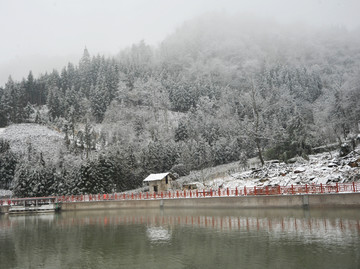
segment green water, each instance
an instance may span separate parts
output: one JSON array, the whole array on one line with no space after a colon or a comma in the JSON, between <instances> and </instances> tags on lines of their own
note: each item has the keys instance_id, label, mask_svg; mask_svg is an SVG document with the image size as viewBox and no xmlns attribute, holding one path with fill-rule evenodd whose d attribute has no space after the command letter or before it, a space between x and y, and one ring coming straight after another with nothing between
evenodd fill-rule
<instances>
[{"instance_id":1,"label":"green water","mask_svg":"<svg viewBox=\"0 0 360 269\"><path fill-rule=\"evenodd\" d=\"M360 209L342 210L190 210L158 210L122 210L63 212L59 214L12 216L4 215L0 216L0 268L175 268L360 268Z\"/></svg>"}]
</instances>

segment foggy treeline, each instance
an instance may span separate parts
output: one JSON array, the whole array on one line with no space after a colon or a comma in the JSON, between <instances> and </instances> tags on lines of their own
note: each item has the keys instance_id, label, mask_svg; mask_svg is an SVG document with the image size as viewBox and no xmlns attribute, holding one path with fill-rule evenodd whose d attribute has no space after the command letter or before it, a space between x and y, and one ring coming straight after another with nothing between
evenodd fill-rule
<instances>
[{"instance_id":1,"label":"foggy treeline","mask_svg":"<svg viewBox=\"0 0 360 269\"><path fill-rule=\"evenodd\" d=\"M312 148L332 143L341 143L359 132L360 104L360 32L337 28L315 29L300 25L287 26L264 20L217 14L211 14L186 22L157 47L152 47L141 41L109 58L99 55L91 55L86 48L78 64L70 63L61 70L55 70L35 78L30 71L28 77L17 83L10 78L0 92L0 123L2 127L15 123L33 122L50 126L63 132L66 149L58 158L45 161L40 152L29 149L24 156L13 155L8 141L1 141L1 184L3 188L13 188L15 194L21 196L110 192L114 190L121 191L139 186L148 174L171 171L182 177L190 171L236 161L245 166L248 158L259 156L261 163L268 159L278 159L285 162L296 155L305 158L312 152ZM73 161L71 165L66 161L70 155Z\"/></svg>"}]
</instances>

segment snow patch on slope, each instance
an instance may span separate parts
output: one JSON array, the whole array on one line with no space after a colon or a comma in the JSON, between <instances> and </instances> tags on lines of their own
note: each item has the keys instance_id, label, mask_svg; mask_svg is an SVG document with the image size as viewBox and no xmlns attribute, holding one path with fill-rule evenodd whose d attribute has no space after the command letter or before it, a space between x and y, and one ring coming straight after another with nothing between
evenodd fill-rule
<instances>
[{"instance_id":1,"label":"snow patch on slope","mask_svg":"<svg viewBox=\"0 0 360 269\"><path fill-rule=\"evenodd\" d=\"M14 153L23 155L27 152L29 145L33 148L38 152L42 152L44 159L52 160L58 153L60 149L66 151L64 140L64 135L60 131L56 131L45 126L37 124L15 124L5 128L1 128L0 134L0 138L7 139L10 143L11 149Z\"/></svg>"}]
</instances>

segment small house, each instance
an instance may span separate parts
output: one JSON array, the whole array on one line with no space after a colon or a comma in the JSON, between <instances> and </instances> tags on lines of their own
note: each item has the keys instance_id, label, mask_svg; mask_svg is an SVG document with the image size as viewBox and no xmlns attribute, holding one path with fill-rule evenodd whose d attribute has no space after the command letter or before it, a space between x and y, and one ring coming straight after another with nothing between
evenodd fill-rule
<instances>
[{"instance_id":1,"label":"small house","mask_svg":"<svg viewBox=\"0 0 360 269\"><path fill-rule=\"evenodd\" d=\"M174 180L174 176L170 173L168 172L166 173L150 174L147 178L143 180L144 183L148 183L149 185L149 189L150 193L152 193L156 192L156 193L169 190L172 186L172 181Z\"/></svg>"}]
</instances>

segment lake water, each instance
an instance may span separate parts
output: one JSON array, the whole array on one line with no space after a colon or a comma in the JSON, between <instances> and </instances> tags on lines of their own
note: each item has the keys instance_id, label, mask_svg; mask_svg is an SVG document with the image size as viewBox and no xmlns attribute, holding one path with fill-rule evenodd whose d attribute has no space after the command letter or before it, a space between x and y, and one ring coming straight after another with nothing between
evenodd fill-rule
<instances>
[{"instance_id":1,"label":"lake water","mask_svg":"<svg viewBox=\"0 0 360 269\"><path fill-rule=\"evenodd\" d=\"M64 212L57 214L12 216L0 215L0 268L161 268L326 268L360 268L360 209L338 210L178 210L119 210Z\"/></svg>"}]
</instances>

